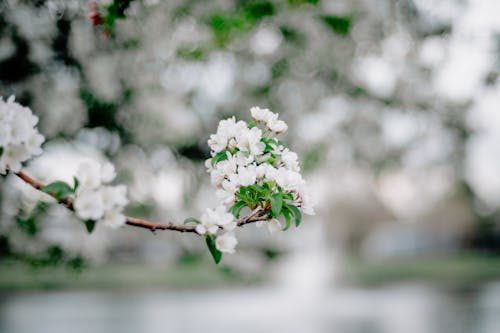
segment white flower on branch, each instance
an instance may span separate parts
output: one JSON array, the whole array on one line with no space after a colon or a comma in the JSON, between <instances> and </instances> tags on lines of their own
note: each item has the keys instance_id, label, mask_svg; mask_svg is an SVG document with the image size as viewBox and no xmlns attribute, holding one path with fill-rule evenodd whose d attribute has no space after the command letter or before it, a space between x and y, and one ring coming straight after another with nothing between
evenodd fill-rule
<instances>
[{"instance_id":1,"label":"white flower on branch","mask_svg":"<svg viewBox=\"0 0 500 333\"><path fill-rule=\"evenodd\" d=\"M100 191L93 189L84 189L79 191L74 201L74 208L77 214L81 219L88 220L99 220L104 214L104 204L102 198L102 194Z\"/></svg>"},{"instance_id":2,"label":"white flower on branch","mask_svg":"<svg viewBox=\"0 0 500 333\"><path fill-rule=\"evenodd\" d=\"M265 148L265 143L261 142L262 136L262 131L256 127L250 129L246 128L241 131L240 132L236 139L236 146L240 151L249 153L253 156L259 155L263 152Z\"/></svg>"},{"instance_id":3,"label":"white flower on branch","mask_svg":"<svg viewBox=\"0 0 500 333\"><path fill-rule=\"evenodd\" d=\"M101 221L103 224L111 228L117 228L122 226L126 223L126 219L124 215L119 210L113 209L112 210L106 211Z\"/></svg>"},{"instance_id":4,"label":"white flower on branch","mask_svg":"<svg viewBox=\"0 0 500 333\"><path fill-rule=\"evenodd\" d=\"M252 107L250 110L252 118L256 121L259 122L263 122L267 124L268 122L279 119L278 118L278 114L272 112L268 109L263 109L259 107Z\"/></svg>"},{"instance_id":5,"label":"white flower on branch","mask_svg":"<svg viewBox=\"0 0 500 333\"><path fill-rule=\"evenodd\" d=\"M128 203L126 186L122 185L113 186L104 184L109 183L115 178L116 174L114 166L108 162L101 164L95 161L89 161L81 164L78 169L77 174L77 178L79 182L79 186L75 194L74 209L79 217L86 220L93 220L98 221L112 228L116 228L125 224L126 219L122 212L124 208Z\"/></svg>"},{"instance_id":6,"label":"white flower on branch","mask_svg":"<svg viewBox=\"0 0 500 333\"><path fill-rule=\"evenodd\" d=\"M282 226L280 221L277 219L270 219L272 220L264 221L258 221L256 224L256 226L260 228L260 227L267 226L268 230L270 233L274 233L282 230Z\"/></svg>"},{"instance_id":7,"label":"white flower on branch","mask_svg":"<svg viewBox=\"0 0 500 333\"><path fill-rule=\"evenodd\" d=\"M215 241L216 247L220 252L227 253L231 254L235 252L235 248L238 243L238 241L234 235L233 233L229 232L226 233L218 236Z\"/></svg>"},{"instance_id":8,"label":"white flower on branch","mask_svg":"<svg viewBox=\"0 0 500 333\"><path fill-rule=\"evenodd\" d=\"M10 169L11 171L16 172L20 171L22 167L22 162L28 159L31 155L30 153L24 145L9 145L4 148L2 155L0 159L0 173L5 173L6 169Z\"/></svg>"},{"instance_id":9,"label":"white flower on branch","mask_svg":"<svg viewBox=\"0 0 500 333\"><path fill-rule=\"evenodd\" d=\"M267 127L272 131L278 134L287 131L288 127L288 125L282 120L272 120L268 122L267 123Z\"/></svg>"},{"instance_id":10,"label":"white flower on branch","mask_svg":"<svg viewBox=\"0 0 500 333\"><path fill-rule=\"evenodd\" d=\"M196 230L198 234L202 235L209 234L216 234L220 227L221 227L227 230L231 230L235 228L234 220L234 216L226 211L226 207L221 205L214 209L207 208L205 212L201 217L200 221L201 223L196 226Z\"/></svg>"},{"instance_id":11,"label":"white flower on branch","mask_svg":"<svg viewBox=\"0 0 500 333\"><path fill-rule=\"evenodd\" d=\"M38 122L38 117L34 115L30 109L15 102L14 96L10 96L5 102L1 96L0 99L0 174L4 174L9 170L16 172L21 171L22 163L34 156L40 154L42 151L40 147L44 140L44 136L40 135L35 127Z\"/></svg>"}]
</instances>

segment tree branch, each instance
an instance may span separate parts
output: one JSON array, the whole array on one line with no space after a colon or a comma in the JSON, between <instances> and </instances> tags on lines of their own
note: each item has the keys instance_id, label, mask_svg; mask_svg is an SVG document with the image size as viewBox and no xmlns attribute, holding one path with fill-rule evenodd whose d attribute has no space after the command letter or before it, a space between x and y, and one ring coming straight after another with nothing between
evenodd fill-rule
<instances>
[{"instance_id":1,"label":"tree branch","mask_svg":"<svg viewBox=\"0 0 500 333\"><path fill-rule=\"evenodd\" d=\"M167 223L163 224L126 216L126 224L135 227L147 229L153 232L157 230L171 230L181 232L187 232L196 233L194 225L179 225L172 223ZM251 213L244 217L237 219L236 223L239 228L247 224L268 219L267 216L263 210L259 206L251 212ZM45 185L37 180L32 178L23 172L19 172L15 173L20 179L40 192ZM61 204L68 208L69 210L74 211L73 202L71 199L64 198L56 200ZM55 198L54 194L48 193L51 196Z\"/></svg>"}]
</instances>

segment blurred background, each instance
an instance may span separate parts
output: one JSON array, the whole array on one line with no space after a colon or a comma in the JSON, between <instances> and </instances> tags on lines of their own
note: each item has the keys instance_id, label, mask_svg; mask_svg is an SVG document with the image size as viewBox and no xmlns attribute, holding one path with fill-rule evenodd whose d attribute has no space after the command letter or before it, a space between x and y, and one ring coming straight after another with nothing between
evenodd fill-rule
<instances>
[{"instance_id":1,"label":"blurred background","mask_svg":"<svg viewBox=\"0 0 500 333\"><path fill-rule=\"evenodd\" d=\"M102 26L92 26L88 1L0 0L0 96L14 95L40 117L39 130L46 136L45 153L28 164L26 172L42 181L71 180L83 158L109 159L118 167L118 182L128 185L131 202L126 213L160 222L181 221L215 205L214 190L202 164L209 154L206 141L221 119L233 115L249 121L250 106L268 107L290 124L283 140L300 155L302 169L317 202L317 215L305 218L300 228L273 234L250 225L238 231L238 254L224 256L221 265L215 266L199 237L171 232L150 232L129 227L111 231L100 227L89 236L82 223L63 208L52 204L14 176L0 178L0 332L232 332L327 332L428 333L469 332L487 333L500 332L500 43L500 2L493 0L258 0L147 0L125 1L124 19L118 19L108 34ZM114 1L97 1L101 9Z\"/></svg>"}]
</instances>

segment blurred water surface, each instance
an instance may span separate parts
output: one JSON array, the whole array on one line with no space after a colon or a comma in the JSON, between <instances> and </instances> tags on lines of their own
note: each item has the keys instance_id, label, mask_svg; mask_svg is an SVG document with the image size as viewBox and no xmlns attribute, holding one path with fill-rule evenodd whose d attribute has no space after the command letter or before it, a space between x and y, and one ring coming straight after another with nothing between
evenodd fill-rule
<instances>
[{"instance_id":1,"label":"blurred water surface","mask_svg":"<svg viewBox=\"0 0 500 333\"><path fill-rule=\"evenodd\" d=\"M12 333L105 332L202 332L210 333L237 332L327 332L434 333L462 332L495 333L500 331L500 282L471 291L447 291L427 286L414 284L397 285L374 289L333 289L323 293L312 295L270 288L200 291L140 291L106 292L72 291L5 294L0 297L0 332Z\"/></svg>"}]
</instances>

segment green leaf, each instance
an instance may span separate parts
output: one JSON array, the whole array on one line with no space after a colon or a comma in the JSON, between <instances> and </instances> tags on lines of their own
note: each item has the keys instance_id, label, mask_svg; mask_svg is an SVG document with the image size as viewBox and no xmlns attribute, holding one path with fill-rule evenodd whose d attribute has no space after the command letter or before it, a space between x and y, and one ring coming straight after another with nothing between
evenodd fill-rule
<instances>
[{"instance_id":1,"label":"green leaf","mask_svg":"<svg viewBox=\"0 0 500 333\"><path fill-rule=\"evenodd\" d=\"M231 207L231 213L237 218L239 218L241 210L246 206L247 206L245 202L243 201L239 201Z\"/></svg>"},{"instance_id":2,"label":"green leaf","mask_svg":"<svg viewBox=\"0 0 500 333\"><path fill-rule=\"evenodd\" d=\"M43 187L41 190L42 191L49 194L53 196L57 199L59 200L65 198L68 194L73 193L73 189L66 183L61 181L57 181L52 183L51 183Z\"/></svg>"},{"instance_id":3,"label":"green leaf","mask_svg":"<svg viewBox=\"0 0 500 333\"><path fill-rule=\"evenodd\" d=\"M285 219L285 227L283 228L283 232L284 231L288 230L291 224L291 219L290 212L288 208L288 206L285 206L282 211L283 215Z\"/></svg>"},{"instance_id":4,"label":"green leaf","mask_svg":"<svg viewBox=\"0 0 500 333\"><path fill-rule=\"evenodd\" d=\"M273 217L278 217L281 213L283 205L283 198L281 194L282 193L275 193L271 198L272 213Z\"/></svg>"},{"instance_id":5,"label":"green leaf","mask_svg":"<svg viewBox=\"0 0 500 333\"><path fill-rule=\"evenodd\" d=\"M95 229L96 221L94 220L85 220L84 223L89 234L91 234L94 230Z\"/></svg>"},{"instance_id":6,"label":"green leaf","mask_svg":"<svg viewBox=\"0 0 500 333\"><path fill-rule=\"evenodd\" d=\"M33 237L37 234L38 230L38 227L36 223L35 217L31 216L28 216L30 217L24 219L19 217L16 218L17 223L18 225L28 236Z\"/></svg>"},{"instance_id":7,"label":"green leaf","mask_svg":"<svg viewBox=\"0 0 500 333\"><path fill-rule=\"evenodd\" d=\"M202 223L199 220L192 217L188 218L187 217L184 221L184 224L193 223L198 224Z\"/></svg>"},{"instance_id":8,"label":"green leaf","mask_svg":"<svg viewBox=\"0 0 500 333\"><path fill-rule=\"evenodd\" d=\"M295 218L295 223L297 227L300 225L302 218L301 212L300 211L296 206L292 205L288 205L288 207L291 211Z\"/></svg>"},{"instance_id":9,"label":"green leaf","mask_svg":"<svg viewBox=\"0 0 500 333\"><path fill-rule=\"evenodd\" d=\"M351 18L347 17L334 16L330 16L326 15L328 16L322 16L321 19L333 32L339 35L344 36L348 35L350 31L351 25Z\"/></svg>"},{"instance_id":10,"label":"green leaf","mask_svg":"<svg viewBox=\"0 0 500 333\"><path fill-rule=\"evenodd\" d=\"M250 129L257 126L256 122L254 121L253 121L248 124L248 128Z\"/></svg>"},{"instance_id":11,"label":"green leaf","mask_svg":"<svg viewBox=\"0 0 500 333\"><path fill-rule=\"evenodd\" d=\"M212 235L207 235L206 238L206 243L213 258L216 264L217 264L220 262L222 255L222 253L216 248L215 241L215 237Z\"/></svg>"},{"instance_id":12,"label":"green leaf","mask_svg":"<svg viewBox=\"0 0 500 333\"><path fill-rule=\"evenodd\" d=\"M3 147L0 147L0 158L2 156L4 149Z\"/></svg>"},{"instance_id":13,"label":"green leaf","mask_svg":"<svg viewBox=\"0 0 500 333\"><path fill-rule=\"evenodd\" d=\"M76 191L79 186L79 180L75 177L74 176L74 181L73 192L77 192Z\"/></svg>"},{"instance_id":14,"label":"green leaf","mask_svg":"<svg viewBox=\"0 0 500 333\"><path fill-rule=\"evenodd\" d=\"M225 151L223 151L218 153L212 158L211 162L212 166L214 166L221 161L226 160L228 159L227 155Z\"/></svg>"}]
</instances>

